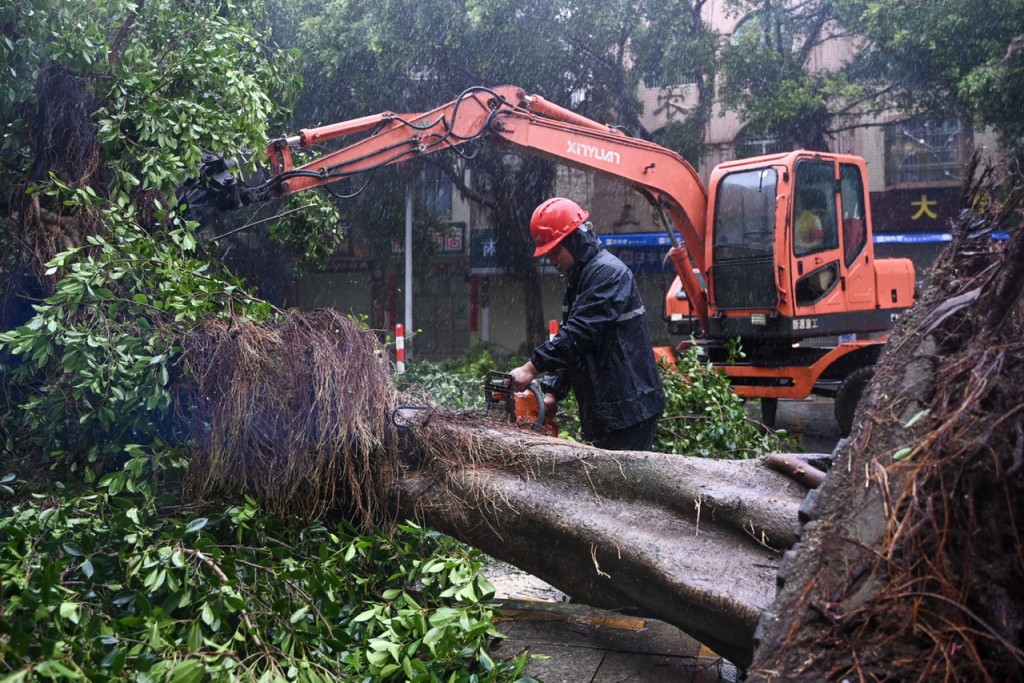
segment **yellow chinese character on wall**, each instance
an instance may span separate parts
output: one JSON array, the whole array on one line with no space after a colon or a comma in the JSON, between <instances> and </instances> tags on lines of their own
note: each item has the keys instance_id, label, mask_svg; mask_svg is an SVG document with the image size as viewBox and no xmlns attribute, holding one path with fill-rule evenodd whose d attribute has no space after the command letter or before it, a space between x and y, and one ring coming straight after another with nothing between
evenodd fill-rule
<instances>
[{"instance_id":1,"label":"yellow chinese character on wall","mask_svg":"<svg viewBox=\"0 0 1024 683\"><path fill-rule=\"evenodd\" d=\"M922 193L920 200L911 202L911 205L918 207L918 211L911 218L911 220L916 220L924 216L933 219L935 219L939 216L930 208L939 203L935 200L929 200L927 194Z\"/></svg>"}]
</instances>

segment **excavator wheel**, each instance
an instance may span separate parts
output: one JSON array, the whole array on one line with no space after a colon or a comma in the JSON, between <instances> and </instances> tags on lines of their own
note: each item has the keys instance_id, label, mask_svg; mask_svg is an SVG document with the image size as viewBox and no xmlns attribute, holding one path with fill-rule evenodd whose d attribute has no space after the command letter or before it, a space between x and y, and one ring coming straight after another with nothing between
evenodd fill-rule
<instances>
[{"instance_id":1,"label":"excavator wheel","mask_svg":"<svg viewBox=\"0 0 1024 683\"><path fill-rule=\"evenodd\" d=\"M840 432L843 437L849 436L852 429L856 409L865 388L875 373L875 365L869 365L855 369L844 378L834 398L834 414L839 426Z\"/></svg>"}]
</instances>

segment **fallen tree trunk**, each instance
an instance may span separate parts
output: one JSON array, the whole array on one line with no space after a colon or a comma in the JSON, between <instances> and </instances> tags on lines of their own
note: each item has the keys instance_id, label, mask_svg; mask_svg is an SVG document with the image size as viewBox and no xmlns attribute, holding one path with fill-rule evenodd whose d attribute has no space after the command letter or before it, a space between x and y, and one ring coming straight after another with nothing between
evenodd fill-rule
<instances>
[{"instance_id":1,"label":"fallen tree trunk","mask_svg":"<svg viewBox=\"0 0 1024 683\"><path fill-rule=\"evenodd\" d=\"M474 435L488 448L524 453L511 468L484 466L425 468L411 471L401 480L399 506L402 516L416 518L541 578L578 601L599 607L658 618L678 627L742 667L751 661L755 623L774 597L776 568L782 551L793 544L797 512L807 488L771 469L764 461L720 461L644 452L607 452L561 440L530 436L523 432L482 428ZM436 439L436 431L421 438Z\"/></svg>"},{"instance_id":2,"label":"fallen tree trunk","mask_svg":"<svg viewBox=\"0 0 1024 683\"><path fill-rule=\"evenodd\" d=\"M198 378L198 386L182 385L183 413L192 414L193 449L185 488L194 500L255 495L271 513L311 517L342 516L366 527L409 517L454 536L551 583L576 599L597 606L647 615L674 624L738 664L750 663L755 625L774 595L776 567L782 551L793 544L798 507L807 488L777 471L779 464L759 461L719 461L657 453L608 452L563 440L548 438L490 419L429 407L404 408L375 349L376 337L335 312L290 313L283 324L213 323L183 340L183 377ZM795 459L788 468L803 470Z\"/></svg>"}]
</instances>

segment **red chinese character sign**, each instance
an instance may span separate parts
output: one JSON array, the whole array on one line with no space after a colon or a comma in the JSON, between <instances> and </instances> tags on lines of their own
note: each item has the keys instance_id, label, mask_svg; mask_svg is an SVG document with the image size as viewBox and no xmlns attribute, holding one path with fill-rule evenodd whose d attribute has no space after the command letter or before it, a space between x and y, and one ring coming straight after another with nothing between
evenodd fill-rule
<instances>
[{"instance_id":1,"label":"red chinese character sign","mask_svg":"<svg viewBox=\"0 0 1024 683\"><path fill-rule=\"evenodd\" d=\"M462 222L452 222L441 230L433 229L428 232L428 237L434 248L435 255L447 256L452 255L461 255L465 253L465 244L466 224ZM405 252L404 244L395 239L391 240L391 253L396 256Z\"/></svg>"},{"instance_id":2,"label":"red chinese character sign","mask_svg":"<svg viewBox=\"0 0 1024 683\"><path fill-rule=\"evenodd\" d=\"M466 229L466 224L461 222L451 222L442 230L431 230L430 237L438 255L460 255L464 253L464 237Z\"/></svg>"}]
</instances>

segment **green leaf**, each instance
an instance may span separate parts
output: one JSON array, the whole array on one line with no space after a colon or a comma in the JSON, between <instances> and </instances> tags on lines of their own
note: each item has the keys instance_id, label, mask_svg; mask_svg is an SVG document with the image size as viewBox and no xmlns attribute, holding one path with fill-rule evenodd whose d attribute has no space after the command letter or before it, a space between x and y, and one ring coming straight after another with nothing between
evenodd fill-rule
<instances>
[{"instance_id":1,"label":"green leaf","mask_svg":"<svg viewBox=\"0 0 1024 683\"><path fill-rule=\"evenodd\" d=\"M149 621L147 631L149 645L155 650L159 650L163 648L164 644L164 639L160 632L160 623L154 619Z\"/></svg>"},{"instance_id":2,"label":"green leaf","mask_svg":"<svg viewBox=\"0 0 1024 683\"><path fill-rule=\"evenodd\" d=\"M373 618L377 615L377 608L371 608L360 613L353 618L352 621L358 623L364 622L369 620Z\"/></svg>"},{"instance_id":3,"label":"green leaf","mask_svg":"<svg viewBox=\"0 0 1024 683\"><path fill-rule=\"evenodd\" d=\"M85 559L81 565L81 569L84 575L87 579L91 579L94 574L94 567L89 559Z\"/></svg>"},{"instance_id":4,"label":"green leaf","mask_svg":"<svg viewBox=\"0 0 1024 683\"><path fill-rule=\"evenodd\" d=\"M451 608L441 607L434 611L428 619L429 623L434 626L444 625L458 618L460 614L459 611Z\"/></svg>"},{"instance_id":5,"label":"green leaf","mask_svg":"<svg viewBox=\"0 0 1024 683\"><path fill-rule=\"evenodd\" d=\"M100 666L105 669L109 669L115 674L119 673L126 659L126 653L124 649L119 647L114 647L103 659Z\"/></svg>"},{"instance_id":6,"label":"green leaf","mask_svg":"<svg viewBox=\"0 0 1024 683\"><path fill-rule=\"evenodd\" d=\"M433 650L435 645L439 642L442 636L445 632L444 628L434 627L427 631L423 638L424 645Z\"/></svg>"},{"instance_id":7,"label":"green leaf","mask_svg":"<svg viewBox=\"0 0 1024 683\"><path fill-rule=\"evenodd\" d=\"M377 675L383 679L400 670L401 666L396 663L390 663L384 666L383 666Z\"/></svg>"},{"instance_id":8,"label":"green leaf","mask_svg":"<svg viewBox=\"0 0 1024 683\"><path fill-rule=\"evenodd\" d=\"M900 461L908 458L912 455L914 451L914 447L904 447L899 449L894 453L892 457L893 461Z\"/></svg>"},{"instance_id":9,"label":"green leaf","mask_svg":"<svg viewBox=\"0 0 1024 683\"><path fill-rule=\"evenodd\" d=\"M925 409L920 411L910 418L904 426L906 428L911 428L917 425L927 417L930 413L930 409Z\"/></svg>"},{"instance_id":10,"label":"green leaf","mask_svg":"<svg viewBox=\"0 0 1024 683\"><path fill-rule=\"evenodd\" d=\"M80 614L80 604L73 602L62 602L59 608L59 613L61 618L69 620L75 624L79 624Z\"/></svg>"},{"instance_id":11,"label":"green leaf","mask_svg":"<svg viewBox=\"0 0 1024 683\"><path fill-rule=\"evenodd\" d=\"M204 679L205 669L199 661L189 659L179 662L173 670L171 679L173 683L196 683Z\"/></svg>"},{"instance_id":12,"label":"green leaf","mask_svg":"<svg viewBox=\"0 0 1024 683\"><path fill-rule=\"evenodd\" d=\"M289 619L290 624L294 624L302 620L306 617L309 612L309 608L306 606L304 606L292 613Z\"/></svg>"},{"instance_id":13,"label":"green leaf","mask_svg":"<svg viewBox=\"0 0 1024 683\"><path fill-rule=\"evenodd\" d=\"M187 525L184 531L185 534L193 533L197 532L202 529L206 526L208 522L208 518L202 517L193 520Z\"/></svg>"},{"instance_id":14,"label":"green leaf","mask_svg":"<svg viewBox=\"0 0 1024 683\"><path fill-rule=\"evenodd\" d=\"M367 661L374 666L381 667L387 664L390 659L389 653L385 651L373 651L366 653L366 657Z\"/></svg>"},{"instance_id":15,"label":"green leaf","mask_svg":"<svg viewBox=\"0 0 1024 683\"><path fill-rule=\"evenodd\" d=\"M85 677L79 672L68 667L59 661L50 659L52 660L46 660L36 665L35 672L51 678L58 679L62 678L68 680L84 680Z\"/></svg>"}]
</instances>

